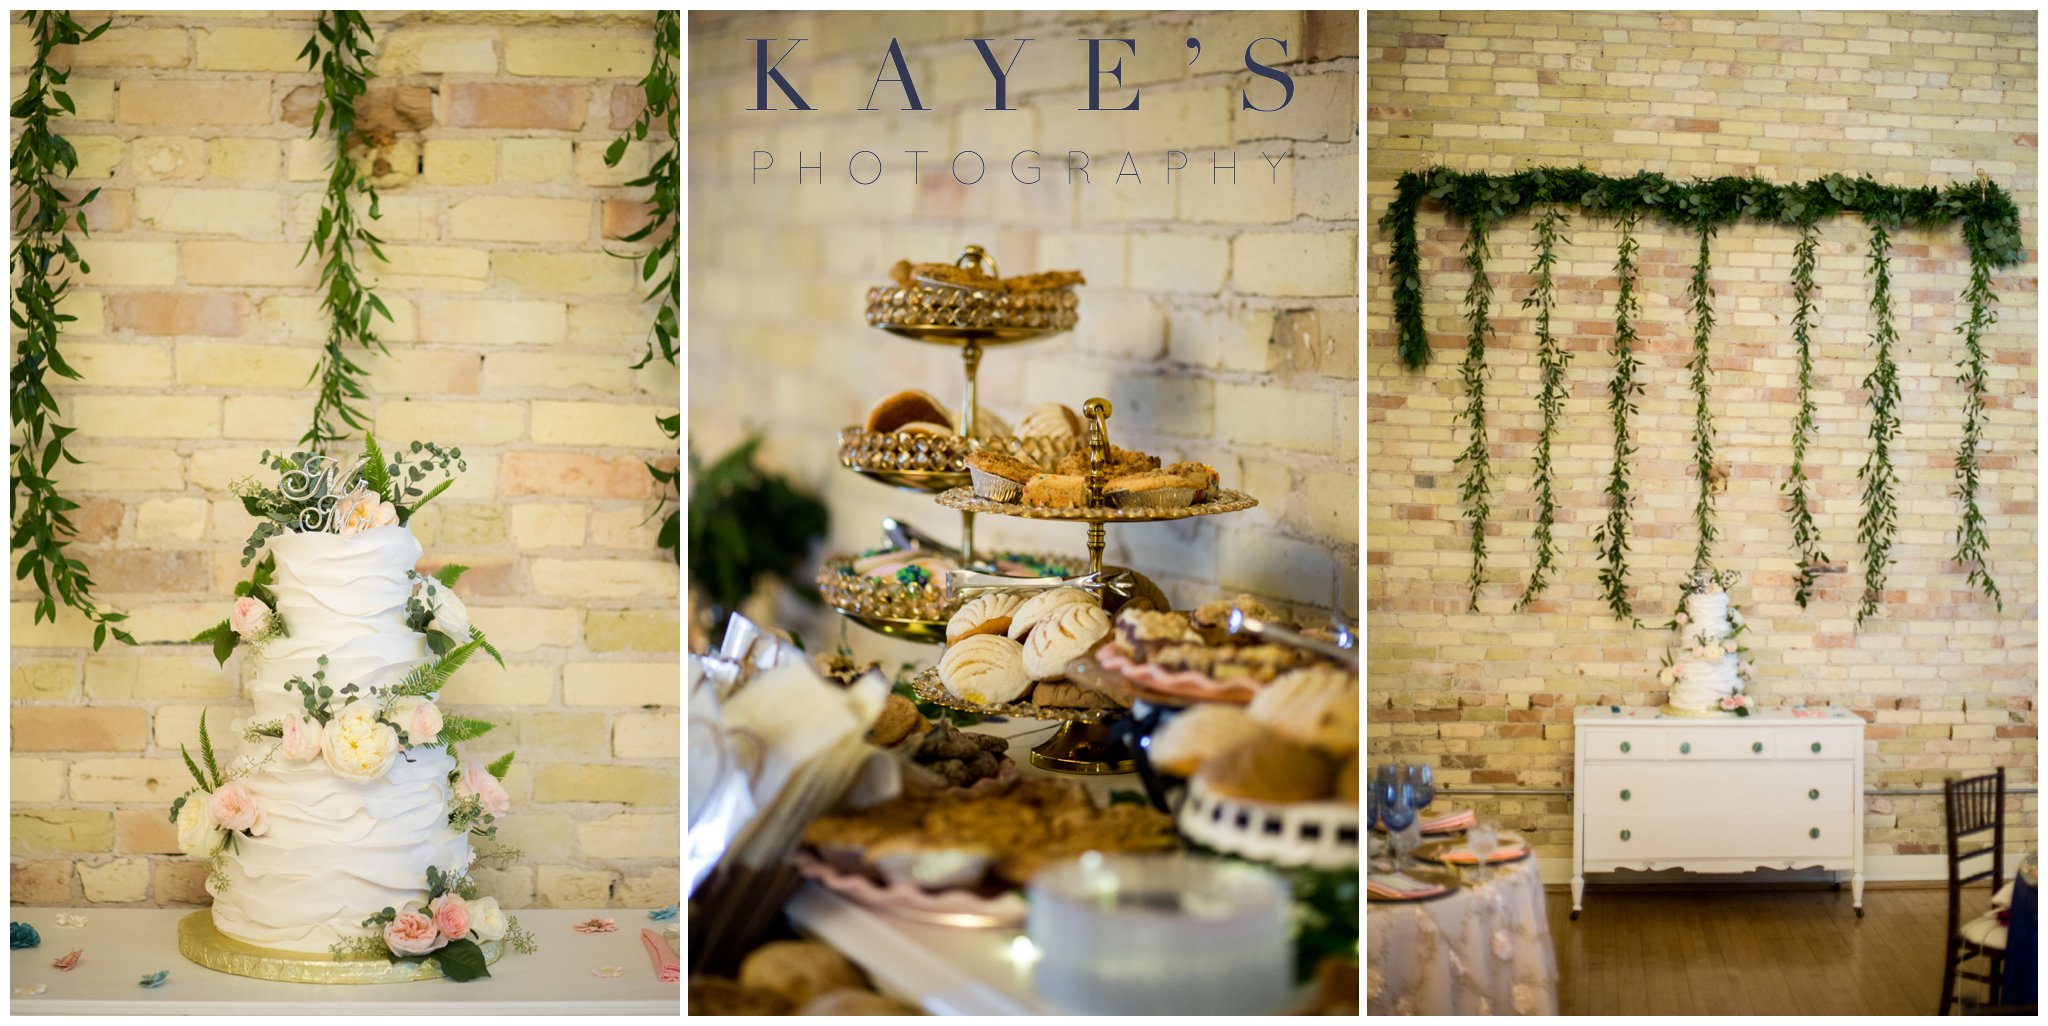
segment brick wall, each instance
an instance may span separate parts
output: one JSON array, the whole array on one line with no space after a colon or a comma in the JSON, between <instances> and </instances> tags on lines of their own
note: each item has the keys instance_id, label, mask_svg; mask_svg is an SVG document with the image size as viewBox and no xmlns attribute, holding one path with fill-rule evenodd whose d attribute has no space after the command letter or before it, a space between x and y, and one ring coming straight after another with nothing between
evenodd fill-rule
<instances>
[{"instance_id":1,"label":"brick wall","mask_svg":"<svg viewBox=\"0 0 2048 1026\"><path fill-rule=\"evenodd\" d=\"M1950 560L1959 512L1951 465L1962 422L1962 392L1953 379L1966 251L1956 230L1903 232L1894 239L1893 283L1904 404L1897 456L1900 528L1881 615L1853 629L1863 565L1856 535L1867 427L1867 233L1857 218L1837 218L1821 232L1814 378L1819 428L1808 455L1822 547L1846 572L1827 575L1807 610L1792 602L1792 540L1782 501L1797 394L1790 334L1793 231L1741 223L1713 242L1715 412L1719 454L1733 478L1718 500L1720 565L1748 575L1736 594L1748 617L1763 702L1845 705L1867 718L1867 787L1938 787L1941 777L2005 766L2014 785L2036 781L2037 330L2035 15L1805 12L1695 16L1618 13L1372 14L1368 26L1369 217L1383 214L1399 173L1433 164L1493 172L1578 163L1615 176L1650 168L1677 177L1755 174L1786 183L1841 171L1910 186L1968 180L1981 168L2016 196L2031 260L1999 274L1981 501L2005 612L1971 590ZM1403 370L1395 355L1385 237L1372 240L1369 274L1369 747L1375 760L1420 755L1457 786L1569 787L1574 705L1661 703L1654 672L1671 633L1619 626L1601 601L1592 532L1604 521L1616 234L1611 224L1574 216L1557 268L1556 324L1573 355L1556 451L1560 575L1528 613L1511 613L1533 560L1531 479L1540 377L1531 318L1521 310L1534 249L1527 216L1492 233L1496 335L1490 343L1489 445L1497 478L1487 577L1477 613L1465 613L1469 531L1460 517L1462 311L1464 230L1425 203L1420 227L1425 308L1435 359L1425 372ZM1636 608L1661 623L1692 557L1690 331L1685 292L1696 242L1646 222L1641 240L1643 394L1632 470L1638 494L1630 567ZM1924 854L1942 850L1940 798L1867 798L1867 843L1872 854ZM1487 799L1552 855L1569 856L1569 802L1555 799ZM2014 847L2034 846L2037 800L2012 800Z\"/></svg>"},{"instance_id":2,"label":"brick wall","mask_svg":"<svg viewBox=\"0 0 2048 1026\"><path fill-rule=\"evenodd\" d=\"M1263 503L1249 513L1109 530L1109 558L1150 574L1178 605L1244 592L1319 614L1357 611L1357 23L1354 14L1248 13L971 12L693 16L691 26L690 444L708 459L756 427L767 430L763 461L818 492L834 510L828 552L852 552L878 544L880 518L895 515L950 540L959 520L924 497L864 481L836 465L836 434L888 393L920 387L958 408L962 375L957 352L887 336L862 322L863 295L897 259L952 260L968 242L986 246L1005 272L1077 268L1086 273L1076 331L1027 346L991 349L980 364L981 405L1012 421L1036 403L1111 399L1110 437L1121 445L1207 462ZM754 112L752 37L809 40L780 67L816 112ZM1084 553L1085 529L980 517L976 544ZM1134 38L1121 87L1104 78L1103 106L1122 106L1140 89L1138 113L1087 111L1086 37ZM1255 54L1293 76L1294 99L1276 114L1242 110L1240 89L1262 108L1277 103L1279 87L1245 72L1243 49L1261 35L1289 41L1286 58L1269 42ZM862 112L892 37L898 39L926 111L908 111L899 87L884 82L871 110ZM999 111L973 37L986 37L1001 61L1031 37L1009 76L1009 112ZM855 627L844 635L861 656L931 662L933 648L895 644ZM786 604L783 615L820 648L841 637L836 616ZM884 160L883 177L871 186L854 185L848 160L865 148ZM1089 180L1067 175L1067 150L1088 154ZM755 149L773 152L775 167L751 183ZM1166 181L1167 150L1184 151L1187 167ZM926 150L916 183L905 150ZM1139 178L1116 177L1127 151ZM797 184L800 162L824 167ZM874 168L864 156L852 171L866 180ZM1204 47L1189 68L1188 36Z\"/></svg>"},{"instance_id":3,"label":"brick wall","mask_svg":"<svg viewBox=\"0 0 2048 1026\"><path fill-rule=\"evenodd\" d=\"M677 899L677 572L655 543L652 487L642 464L667 448L651 419L679 402L674 371L662 365L634 372L654 307L638 301L632 267L602 251L643 216L622 182L645 171L648 143L636 144L621 169L604 168L601 153L636 110L653 43L651 13L370 12L378 77L369 98L413 119L378 157L388 267L366 267L397 323L378 327L392 354L368 356L370 407L384 440L431 439L463 448L471 470L412 523L430 559L474 566L458 589L510 664L471 663L443 694L447 704L501 724L474 752L520 751L507 784L517 805L500 838L528 852L520 867L491 873L486 886L510 907L662 905ZM12 901L38 905L204 903L202 865L177 854L165 809L187 779L176 753L208 707L216 725L249 709L239 657L220 670L203 647L179 643L224 615L251 520L227 490L231 479L258 473L261 450L291 445L308 425L314 398L305 384L324 334L311 265L295 265L321 200L330 141L306 139L319 79L293 57L315 31L310 12L116 14L110 31L70 56L78 115L57 124L80 153L79 187L101 186L85 251L94 269L72 298L64 350L85 380L57 386L84 465L60 472L101 602L126 611L141 646L91 653L77 617L32 625L28 590L13 590ZM17 75L32 51L17 21L10 46Z\"/></svg>"}]
</instances>

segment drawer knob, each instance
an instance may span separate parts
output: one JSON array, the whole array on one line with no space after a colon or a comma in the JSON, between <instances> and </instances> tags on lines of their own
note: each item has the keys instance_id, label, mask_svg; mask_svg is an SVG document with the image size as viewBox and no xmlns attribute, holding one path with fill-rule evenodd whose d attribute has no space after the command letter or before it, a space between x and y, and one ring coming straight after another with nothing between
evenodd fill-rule
<instances>
[{"instance_id":1,"label":"drawer knob","mask_svg":"<svg viewBox=\"0 0 2048 1026\"><path fill-rule=\"evenodd\" d=\"M1818 742L1811 743L1811 751L1814 753L1820 753L1822 749L1822 745Z\"/></svg>"},{"instance_id":2,"label":"drawer knob","mask_svg":"<svg viewBox=\"0 0 2048 1026\"><path fill-rule=\"evenodd\" d=\"M1812 828L1809 832L1809 837L1816 840L1820 835L1818 828Z\"/></svg>"},{"instance_id":3,"label":"drawer knob","mask_svg":"<svg viewBox=\"0 0 2048 1026\"><path fill-rule=\"evenodd\" d=\"M1690 745L1688 741L1681 744L1680 750L1682 754L1689 754L1690 750Z\"/></svg>"},{"instance_id":4,"label":"drawer knob","mask_svg":"<svg viewBox=\"0 0 2048 1026\"><path fill-rule=\"evenodd\" d=\"M1620 742L1620 751L1627 754L1631 748L1630 743L1626 741Z\"/></svg>"},{"instance_id":5,"label":"drawer knob","mask_svg":"<svg viewBox=\"0 0 2048 1026\"><path fill-rule=\"evenodd\" d=\"M1625 842L1631 839L1631 831L1625 829L1620 832L1620 839Z\"/></svg>"},{"instance_id":6,"label":"drawer knob","mask_svg":"<svg viewBox=\"0 0 2048 1026\"><path fill-rule=\"evenodd\" d=\"M1761 741L1753 742L1752 747L1753 753L1761 753L1762 749Z\"/></svg>"},{"instance_id":7,"label":"drawer knob","mask_svg":"<svg viewBox=\"0 0 2048 1026\"><path fill-rule=\"evenodd\" d=\"M1809 798L1813 800L1817 800L1819 796L1819 791L1816 789L1809 789Z\"/></svg>"},{"instance_id":8,"label":"drawer knob","mask_svg":"<svg viewBox=\"0 0 2048 1026\"><path fill-rule=\"evenodd\" d=\"M1620 793L1621 800L1626 801L1630 800L1630 791L1624 788Z\"/></svg>"}]
</instances>

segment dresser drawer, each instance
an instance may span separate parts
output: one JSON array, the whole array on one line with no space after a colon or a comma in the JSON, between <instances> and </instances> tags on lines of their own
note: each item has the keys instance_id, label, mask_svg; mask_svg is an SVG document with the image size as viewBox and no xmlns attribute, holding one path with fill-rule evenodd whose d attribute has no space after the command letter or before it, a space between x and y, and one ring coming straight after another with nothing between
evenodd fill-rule
<instances>
[{"instance_id":1,"label":"dresser drawer","mask_svg":"<svg viewBox=\"0 0 2048 1026\"><path fill-rule=\"evenodd\" d=\"M1675 815L1680 809L1711 817L1844 815L1855 813L1860 805L1852 761L1779 762L1767 764L1717 763L1707 769L1681 762L1664 761L1635 764L1602 762L1587 764L1577 793L1584 802L1583 814L1622 812L1653 816Z\"/></svg>"},{"instance_id":2,"label":"dresser drawer","mask_svg":"<svg viewBox=\"0 0 2048 1026\"><path fill-rule=\"evenodd\" d=\"M1748 760L1763 761L1773 758L1777 748L1784 739L1783 732L1769 728L1732 727L1681 728L1666 731L1664 756L1676 761L1723 760Z\"/></svg>"},{"instance_id":3,"label":"dresser drawer","mask_svg":"<svg viewBox=\"0 0 2048 1026\"><path fill-rule=\"evenodd\" d=\"M1840 813L1805 816L1754 814L1732 815L1613 812L1589 813L1584 817L1584 858L1589 861L1666 861L1753 858L1760 864L1797 860L1846 858L1852 854L1856 819Z\"/></svg>"},{"instance_id":4,"label":"dresser drawer","mask_svg":"<svg viewBox=\"0 0 2048 1026\"><path fill-rule=\"evenodd\" d=\"M1665 743L1660 731L1651 729L1603 728L1597 730L1581 728L1576 732L1576 741L1588 761L1648 762L1664 758Z\"/></svg>"}]
</instances>

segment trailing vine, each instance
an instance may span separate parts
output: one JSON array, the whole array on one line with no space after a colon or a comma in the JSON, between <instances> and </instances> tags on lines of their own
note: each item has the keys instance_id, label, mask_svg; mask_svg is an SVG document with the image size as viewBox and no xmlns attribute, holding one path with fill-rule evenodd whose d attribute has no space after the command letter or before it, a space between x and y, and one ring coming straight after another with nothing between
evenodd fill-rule
<instances>
[{"instance_id":1,"label":"trailing vine","mask_svg":"<svg viewBox=\"0 0 2048 1026\"><path fill-rule=\"evenodd\" d=\"M1970 314L1957 331L1963 337L1964 353L1958 364L1960 371L1958 379L1965 387L1965 426L1955 462L1964 515L1956 533L1958 547L1955 560L1967 568L1967 581L1980 587L2002 612L2002 597L1986 566L1987 540L1984 531L1984 519L1975 499L1979 482L1978 452L1982 443L1984 396L1987 378L1982 338L1985 331L1997 321L1992 306L1997 300L1990 287L1991 262L1980 255L1987 247L1971 239L1971 276L1964 295ZM1984 230L1984 224L1975 218L1964 222L1965 239Z\"/></svg>"},{"instance_id":2,"label":"trailing vine","mask_svg":"<svg viewBox=\"0 0 2048 1026\"><path fill-rule=\"evenodd\" d=\"M618 254L637 263L641 281L654 284L646 299L660 301L644 354L632 368L646 367L658 353L673 368L679 351L680 262L676 257L676 225L680 209L679 80L675 63L680 51L680 11L669 9L655 12L656 43L650 69L640 83L646 102L627 133L614 141L603 156L607 166L618 166L632 140L645 140L651 126L665 121L669 137L667 147L654 157L647 174L624 184L628 187L651 187L648 219L639 229L617 240L626 243L655 240L646 254ZM656 543L680 562L680 505L673 505L681 476L681 465L665 470L651 462L645 465L660 494L653 516L669 508ZM680 414L657 418L657 425L672 441L680 438Z\"/></svg>"},{"instance_id":3,"label":"trailing vine","mask_svg":"<svg viewBox=\"0 0 2048 1026\"><path fill-rule=\"evenodd\" d=\"M109 636L131 646L136 640L117 625L127 614L102 610L91 596L93 582L85 562L67 551L78 530L66 514L80 505L62 496L51 474L59 462L83 463L64 443L77 429L58 422L60 407L50 387L49 374L76 380L82 375L64 360L59 348L60 326L77 318L58 311L72 287L71 266L90 272L67 231L74 225L80 235L89 234L84 209L99 194L96 187L74 202L55 183L75 171L78 161L74 147L52 129L52 120L76 108L65 87L69 74L48 64L54 48L88 43L109 28L110 20L88 31L65 11L24 11L35 51L9 114L20 121L11 157L14 245L11 265L18 278L11 303L11 323L22 332L11 374L11 416L17 432L11 446L11 484L16 505L10 533L11 548L22 552L14 578L33 578L39 592L31 622L55 621L59 603L78 612L94 625L93 648L98 651Z\"/></svg>"},{"instance_id":4,"label":"trailing vine","mask_svg":"<svg viewBox=\"0 0 2048 1026\"><path fill-rule=\"evenodd\" d=\"M1466 357L1462 373L1468 399L1465 416L1471 439L1458 460L1467 466L1467 475L1460 492L1471 527L1472 559L1468 610L1475 611L1485 563L1485 524L1490 512L1489 462L1485 434L1485 337L1491 329L1488 320L1492 289L1484 267L1486 248L1486 217L1482 214L1471 219L1465 247L1465 262L1473 277L1465 296L1469 326Z\"/></svg>"},{"instance_id":5,"label":"trailing vine","mask_svg":"<svg viewBox=\"0 0 2048 1026\"><path fill-rule=\"evenodd\" d=\"M1630 498L1624 462L1631 449L1626 419L1638 390L1632 351L1633 227L1646 214L1702 236L1692 289L1694 325L1695 454L1702 490L1694 512L1701 528L1696 560L1708 560L1716 533L1712 520L1712 490L1720 472L1712 465L1712 433L1706 352L1712 322L1710 285L1704 276L1713 229L1743 220L1792 226L1808 233L1821 219L1838 214L1860 213L1882 237L1886 255L1893 230L1959 225L1972 265L1958 377L1966 389L1965 422L1956 468L1964 521L1957 531L1957 562L1967 567L1968 579L2003 609L1986 561L1988 544L1978 500L1985 386L1983 334L1994 321L1990 272L2025 262L2018 211L2009 193L1984 177L1939 188L1895 186L1837 174L1801 183L1778 184L1758 178L1724 177L1683 183L1646 170L1622 179L1577 168L1533 168L1507 175L1455 172L1441 167L1403 173L1378 227L1392 238L1390 272L1399 356L1410 369L1423 368L1431 357L1424 328L1415 219L1425 198L1482 233L1531 207L1572 203L1622 224L1622 296L1617 303L1617 365L1608 403L1617 428L1608 524L1596 532L1606 564L1600 579L1611 610L1630 619L1624 562ZM1870 560L1858 623L1876 610L1897 525L1890 445L1899 428L1888 269L1874 267L1873 317L1880 324L1875 366L1866 380L1874 408L1872 451L1864 469L1865 510L1858 536ZM1798 598L1810 599L1814 575L1825 560L1806 500L1806 443L1811 438L1810 307L1794 333L1802 342L1802 398L1792 491L1795 540L1802 559ZM1484 546L1478 532L1487 511L1483 446L1468 473L1466 503L1475 524L1473 583L1482 579ZM1467 423L1483 426L1484 332L1474 331L1466 346ZM1469 237L1465 262L1473 262Z\"/></svg>"},{"instance_id":6,"label":"trailing vine","mask_svg":"<svg viewBox=\"0 0 2048 1026\"><path fill-rule=\"evenodd\" d=\"M1709 277L1710 243L1714 231L1712 226L1704 224L1699 228L1699 248L1689 288L1693 303L1694 326L1692 355L1688 364L1695 401L1694 426L1694 454L1698 491L1695 507L1697 537L1694 568L1712 568L1712 546L1718 535L1714 519L1714 434L1710 401L1711 373L1709 362L1709 344L1715 320L1712 305L1714 294Z\"/></svg>"},{"instance_id":7,"label":"trailing vine","mask_svg":"<svg viewBox=\"0 0 2048 1026\"><path fill-rule=\"evenodd\" d=\"M364 285L356 268L355 244L360 242L379 260L387 259L379 247L382 240L358 223L351 195L367 196L367 215L372 221L381 218L377 193L347 153L357 99L364 94L371 74L362 62L372 54L363 44L374 38L366 20L356 11L323 11L318 15L317 38L310 39L299 56L322 75L324 92L316 108L309 137L321 134L323 122L336 139L322 209L299 262L317 251L321 260L322 308L330 320L320 363L309 380L319 380L319 389L309 429L299 440L324 453L328 443L344 438L348 429L367 430L370 421L357 402L368 399L362 381L367 371L349 355L352 345L389 353L370 326L373 312L391 321L387 306Z\"/></svg>"},{"instance_id":8,"label":"trailing vine","mask_svg":"<svg viewBox=\"0 0 2048 1026\"><path fill-rule=\"evenodd\" d=\"M1876 348L1873 368L1862 384L1868 392L1872 413L1869 435L1872 446L1858 477L1864 484L1865 511L1859 522L1858 539L1865 547L1864 587L1856 618L1859 625L1878 609L1888 568L1890 548L1898 530L1895 497L1897 476L1890 457L1890 446L1898 432L1900 391L1891 349L1897 337L1892 321L1887 218L1874 211L1865 213L1870 229L1868 273L1872 281L1871 307L1876 328L1871 341Z\"/></svg>"},{"instance_id":9,"label":"trailing vine","mask_svg":"<svg viewBox=\"0 0 2048 1026\"><path fill-rule=\"evenodd\" d=\"M1557 207L1547 210L1536 222L1537 252L1532 270L1537 278L1531 294L1523 301L1523 307L1538 310L1535 328L1542 374L1542 389L1538 399L1543 418L1534 461L1534 485L1538 506L1534 532L1536 558L1530 581L1516 608L1525 609L1547 586L1554 560L1553 529L1556 505L1551 451L1553 437L1562 407L1565 371L1571 354L1559 344L1551 329L1551 317L1555 302L1553 274L1557 244L1570 242L1560 236L1560 228L1570 221Z\"/></svg>"},{"instance_id":10,"label":"trailing vine","mask_svg":"<svg viewBox=\"0 0 2048 1026\"><path fill-rule=\"evenodd\" d=\"M1819 533L1809 506L1805 468L1807 448L1816 430L1815 419L1816 407L1812 395L1811 329L1815 312L1813 275L1818 239L1817 225L1810 219L1800 225L1801 237L1794 251L1793 285L1796 305L1791 331L1797 347L1799 408L1795 419L1790 474L1782 489L1790 493L1789 512L1795 546L1799 553L1794 601L1804 609L1808 603L1821 568L1829 559L1819 548Z\"/></svg>"},{"instance_id":11,"label":"trailing vine","mask_svg":"<svg viewBox=\"0 0 2048 1026\"><path fill-rule=\"evenodd\" d=\"M1610 502L1607 522L1594 533L1605 563L1600 573L1603 594L1614 617L1632 625L1638 624L1627 593L1626 549L1632 504L1626 461L1635 452L1629 429L1629 417L1637 411L1635 400L1643 388L1634 378L1639 362L1633 349L1636 338L1634 323L1640 312L1636 289L1638 244L1633 236L1640 216L1633 209L1624 209L1616 220L1620 235L1615 272L1618 280L1614 340L1616 359L1610 382L1608 406L1614 429L1613 460L1606 492Z\"/></svg>"}]
</instances>

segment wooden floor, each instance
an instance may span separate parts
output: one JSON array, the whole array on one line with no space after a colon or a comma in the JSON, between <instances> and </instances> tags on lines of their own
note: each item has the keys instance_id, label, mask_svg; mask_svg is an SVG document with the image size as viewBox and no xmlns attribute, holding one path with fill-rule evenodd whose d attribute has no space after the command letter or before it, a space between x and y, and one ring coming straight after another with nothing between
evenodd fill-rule
<instances>
[{"instance_id":1,"label":"wooden floor","mask_svg":"<svg viewBox=\"0 0 2048 1026\"><path fill-rule=\"evenodd\" d=\"M1547 896L1549 924L1559 961L1560 1012L1567 1015L1934 1014L1940 995L1947 893L1939 888L1866 890L1864 919L1856 918L1847 887L1839 893L1822 890L1767 891L1647 889L1588 892L1579 921L1571 922L1569 890L1551 890ZM1981 998L1981 986L1964 982L1962 994Z\"/></svg>"}]
</instances>

